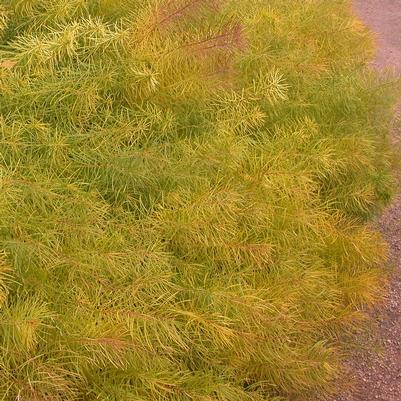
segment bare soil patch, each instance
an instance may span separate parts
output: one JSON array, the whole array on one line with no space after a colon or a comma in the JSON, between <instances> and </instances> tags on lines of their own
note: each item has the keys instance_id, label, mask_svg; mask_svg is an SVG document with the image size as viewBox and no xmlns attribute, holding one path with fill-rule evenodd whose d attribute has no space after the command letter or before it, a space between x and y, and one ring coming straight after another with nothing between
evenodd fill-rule
<instances>
[{"instance_id":1,"label":"bare soil patch","mask_svg":"<svg viewBox=\"0 0 401 401\"><path fill-rule=\"evenodd\" d=\"M378 313L376 318L377 328L376 334L379 339L379 350L369 350L361 351L349 364L349 386L342 395L336 397L334 401L401 401L401 194L380 218L378 224L390 247L392 259L395 269L390 285L390 291L388 301ZM401 0L357 0L355 4L355 11L370 28L376 33L377 41L377 54L373 67L380 69L391 67L401 72ZM394 133L394 138L400 138L400 130Z\"/></svg>"}]
</instances>

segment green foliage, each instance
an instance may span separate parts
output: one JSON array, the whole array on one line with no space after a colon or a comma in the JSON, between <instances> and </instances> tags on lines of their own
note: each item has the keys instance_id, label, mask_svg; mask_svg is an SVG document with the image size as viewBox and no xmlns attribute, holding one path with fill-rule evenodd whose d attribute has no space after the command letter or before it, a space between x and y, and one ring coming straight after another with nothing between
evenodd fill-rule
<instances>
[{"instance_id":1,"label":"green foliage","mask_svg":"<svg viewBox=\"0 0 401 401\"><path fill-rule=\"evenodd\" d=\"M379 235L367 227L367 219L389 200L393 188L387 139L394 85L372 74L367 67L371 51L369 36L349 12L347 0L240 0L3 0L0 12L0 222L0 400L75 401L244 401L305 399L329 390L341 367L344 334L354 332L364 318L363 310L381 297L386 249Z\"/></svg>"}]
</instances>

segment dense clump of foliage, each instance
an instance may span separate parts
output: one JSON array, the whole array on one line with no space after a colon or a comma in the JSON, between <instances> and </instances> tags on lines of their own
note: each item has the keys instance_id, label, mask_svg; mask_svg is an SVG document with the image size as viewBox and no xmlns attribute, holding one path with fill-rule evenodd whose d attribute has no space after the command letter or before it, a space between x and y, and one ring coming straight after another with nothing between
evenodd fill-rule
<instances>
[{"instance_id":1,"label":"dense clump of foliage","mask_svg":"<svg viewBox=\"0 0 401 401\"><path fill-rule=\"evenodd\" d=\"M327 390L339 371L347 334L358 328L366 308L380 298L383 281L380 269L387 252L378 234L367 227L367 219L391 198L392 184L387 138L392 86L376 78L367 67L371 49L369 37L350 12L347 0L302 0L3 0L0 17L0 222L0 400L73 401L155 401L241 401L306 399Z\"/></svg>"}]
</instances>

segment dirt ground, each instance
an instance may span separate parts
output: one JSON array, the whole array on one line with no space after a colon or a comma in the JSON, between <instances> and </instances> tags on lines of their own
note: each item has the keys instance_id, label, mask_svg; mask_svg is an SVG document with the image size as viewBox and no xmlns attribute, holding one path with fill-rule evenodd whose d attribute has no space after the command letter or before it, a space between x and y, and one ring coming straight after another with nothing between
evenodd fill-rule
<instances>
[{"instance_id":1,"label":"dirt ground","mask_svg":"<svg viewBox=\"0 0 401 401\"><path fill-rule=\"evenodd\" d=\"M396 268L392 280L388 301L376 317L377 325L377 335L380 340L382 351L378 355L377 350L366 350L362 352L349 362L349 378L350 388L344 390L344 383L341 384L342 395L337 397L332 401L401 401L401 194L380 218L378 224L389 244L394 264ZM401 0L356 0L355 5L355 11L364 22L376 33L377 43L377 56L373 66L379 70L388 66L392 67L401 73ZM399 140L401 132L394 132L394 138ZM401 106L398 112L401 114Z\"/></svg>"},{"instance_id":2,"label":"dirt ground","mask_svg":"<svg viewBox=\"0 0 401 401\"><path fill-rule=\"evenodd\" d=\"M377 55L375 65L379 68L389 65L401 69L401 0L356 0L354 8L356 12L362 19L377 35Z\"/></svg>"}]
</instances>

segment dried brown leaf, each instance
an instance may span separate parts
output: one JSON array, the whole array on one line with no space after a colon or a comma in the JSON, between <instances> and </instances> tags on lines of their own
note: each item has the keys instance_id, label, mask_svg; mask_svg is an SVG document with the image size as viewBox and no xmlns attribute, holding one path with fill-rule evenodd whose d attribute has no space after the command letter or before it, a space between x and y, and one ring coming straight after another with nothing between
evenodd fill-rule
<instances>
[{"instance_id":1,"label":"dried brown leaf","mask_svg":"<svg viewBox=\"0 0 401 401\"><path fill-rule=\"evenodd\" d=\"M10 59L6 60L5 60L1 62L0 66L5 69L10 70L16 65L16 62L12 60L8 60Z\"/></svg>"}]
</instances>

